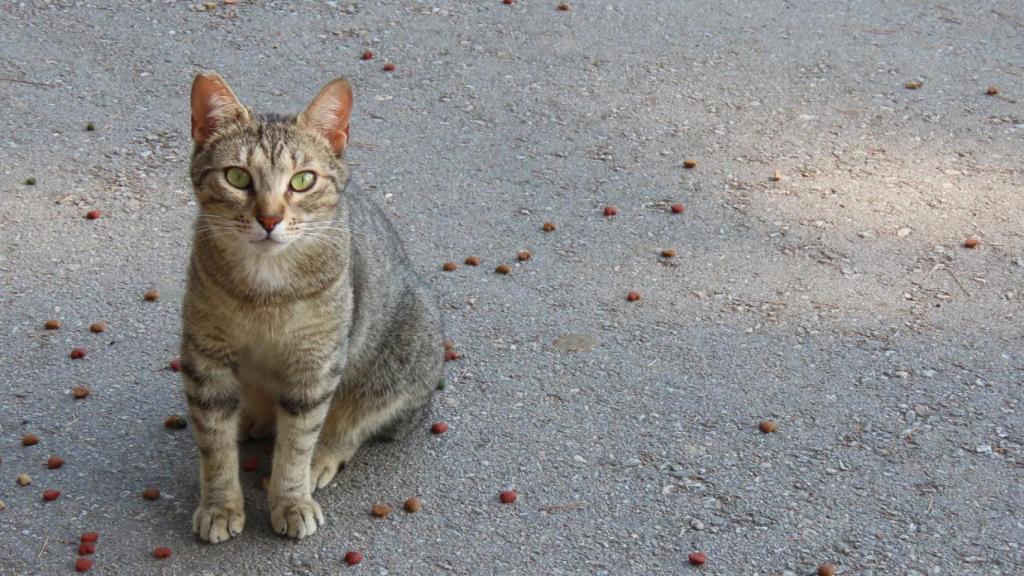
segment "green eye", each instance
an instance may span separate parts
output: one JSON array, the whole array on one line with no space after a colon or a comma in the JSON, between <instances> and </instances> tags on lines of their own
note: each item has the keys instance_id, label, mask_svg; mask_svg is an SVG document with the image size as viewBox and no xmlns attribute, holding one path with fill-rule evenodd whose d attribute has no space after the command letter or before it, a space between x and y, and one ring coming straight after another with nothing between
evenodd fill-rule
<instances>
[{"instance_id":1,"label":"green eye","mask_svg":"<svg viewBox=\"0 0 1024 576\"><path fill-rule=\"evenodd\" d=\"M310 171L303 171L293 175L290 181L290 185L293 190L299 192L306 191L314 185L316 181L316 175Z\"/></svg>"},{"instance_id":2,"label":"green eye","mask_svg":"<svg viewBox=\"0 0 1024 576\"><path fill-rule=\"evenodd\" d=\"M252 180L250 174L245 170L238 167L231 167L226 170L225 175L228 182L233 186L240 189L247 189L251 184Z\"/></svg>"}]
</instances>

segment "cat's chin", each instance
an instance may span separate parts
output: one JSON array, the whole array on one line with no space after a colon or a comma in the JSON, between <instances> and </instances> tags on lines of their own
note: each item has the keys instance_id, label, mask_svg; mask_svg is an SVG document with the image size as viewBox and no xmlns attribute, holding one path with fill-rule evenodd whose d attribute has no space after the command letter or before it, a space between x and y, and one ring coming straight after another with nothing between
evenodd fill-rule
<instances>
[{"instance_id":1,"label":"cat's chin","mask_svg":"<svg viewBox=\"0 0 1024 576\"><path fill-rule=\"evenodd\" d=\"M287 241L280 241L269 237L255 241L249 241L249 245L257 254L272 254L280 251L291 243Z\"/></svg>"}]
</instances>

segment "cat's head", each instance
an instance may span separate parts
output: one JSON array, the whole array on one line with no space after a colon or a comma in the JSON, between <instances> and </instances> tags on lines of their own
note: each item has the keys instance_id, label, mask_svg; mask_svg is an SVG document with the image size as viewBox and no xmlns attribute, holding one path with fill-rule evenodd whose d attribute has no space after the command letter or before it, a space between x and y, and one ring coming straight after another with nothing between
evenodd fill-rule
<instances>
[{"instance_id":1,"label":"cat's head","mask_svg":"<svg viewBox=\"0 0 1024 576\"><path fill-rule=\"evenodd\" d=\"M258 115L241 104L224 80L218 74L200 74L194 80L191 93L192 134L195 145L191 168L192 182L200 208L197 230L219 244L248 253L269 254L283 251L303 240L314 242L332 236L340 194L348 177L348 171L341 159L348 141L349 121L353 100L350 85L343 78L336 79L324 86L306 110L297 116Z\"/></svg>"}]
</instances>

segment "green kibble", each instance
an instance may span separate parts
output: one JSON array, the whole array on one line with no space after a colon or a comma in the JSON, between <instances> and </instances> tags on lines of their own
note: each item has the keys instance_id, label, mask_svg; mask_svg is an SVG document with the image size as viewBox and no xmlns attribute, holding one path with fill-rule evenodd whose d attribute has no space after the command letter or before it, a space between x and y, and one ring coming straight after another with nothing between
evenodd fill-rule
<instances>
[{"instance_id":1,"label":"green kibble","mask_svg":"<svg viewBox=\"0 0 1024 576\"><path fill-rule=\"evenodd\" d=\"M34 177L28 177L25 181L24 179L24 184L29 185L35 185L36 183L36 178Z\"/></svg>"},{"instance_id":2,"label":"green kibble","mask_svg":"<svg viewBox=\"0 0 1024 576\"><path fill-rule=\"evenodd\" d=\"M437 384L436 387L437 390L443 390L445 389L447 384L445 379L440 379Z\"/></svg>"},{"instance_id":3,"label":"green kibble","mask_svg":"<svg viewBox=\"0 0 1024 576\"><path fill-rule=\"evenodd\" d=\"M87 131L94 131L95 129L95 124L91 121L86 124L85 129Z\"/></svg>"}]
</instances>

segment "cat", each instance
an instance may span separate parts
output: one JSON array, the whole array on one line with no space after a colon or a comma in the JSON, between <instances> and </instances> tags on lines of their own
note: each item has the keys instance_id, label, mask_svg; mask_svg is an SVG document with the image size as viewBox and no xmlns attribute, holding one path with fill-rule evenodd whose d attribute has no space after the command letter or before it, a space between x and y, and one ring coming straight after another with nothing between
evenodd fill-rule
<instances>
[{"instance_id":1,"label":"cat","mask_svg":"<svg viewBox=\"0 0 1024 576\"><path fill-rule=\"evenodd\" d=\"M196 76L191 93L193 151L190 173L198 206L182 311L181 374L200 459L200 502L193 518L193 529L202 541L221 542L241 533L246 519L240 484L237 441L276 434L272 471L268 489L271 526L275 532L294 538L310 536L325 520L311 492L327 485L364 442L373 437L396 438L418 424L442 372L442 334L436 298L414 270L390 221L373 202L348 186L349 171L344 160L353 101L350 83L339 77L323 87L305 111L295 116L259 115L241 104L221 76L213 73Z\"/></svg>"}]
</instances>

